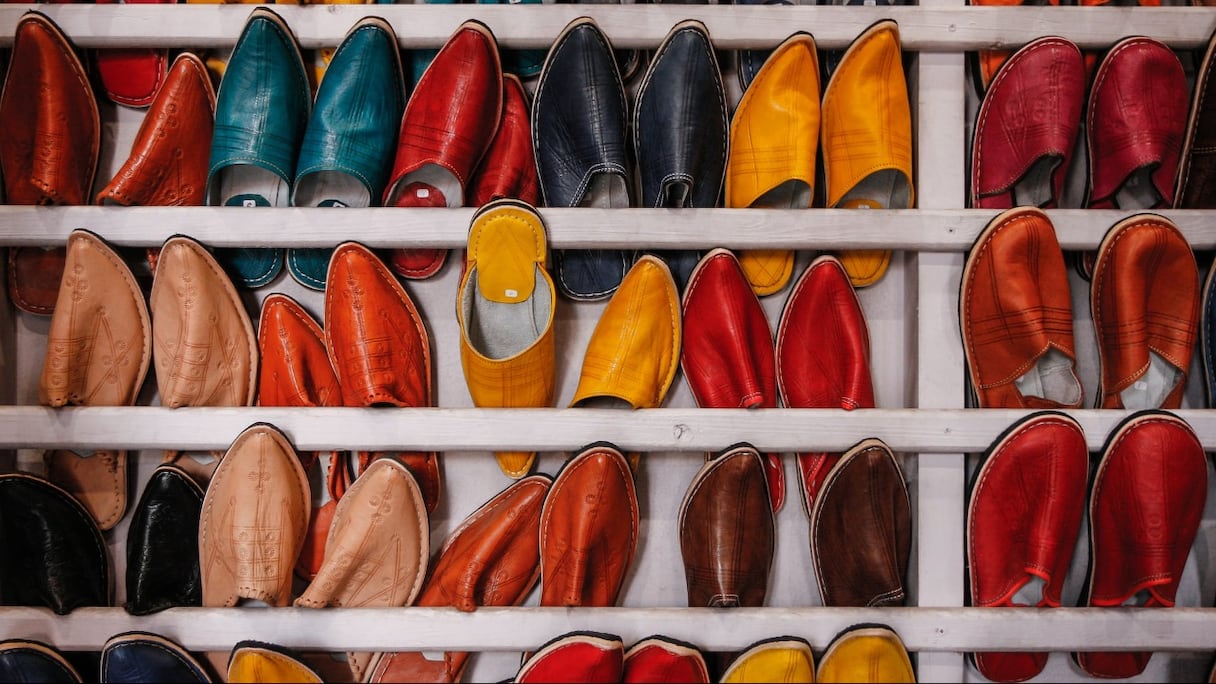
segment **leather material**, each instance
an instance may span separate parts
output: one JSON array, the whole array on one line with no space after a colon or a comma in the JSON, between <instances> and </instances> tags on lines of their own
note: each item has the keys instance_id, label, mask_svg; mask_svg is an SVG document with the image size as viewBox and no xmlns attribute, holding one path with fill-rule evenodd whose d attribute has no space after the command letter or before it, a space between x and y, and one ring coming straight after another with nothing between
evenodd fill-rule
<instances>
[{"instance_id":1,"label":"leather material","mask_svg":"<svg viewBox=\"0 0 1216 684\"><path fill-rule=\"evenodd\" d=\"M126 611L133 615L147 615L172 607L201 605L202 597L198 553L198 531L205 490L189 474L172 464L162 464L152 473L135 508L127 535L126 558Z\"/></svg>"},{"instance_id":2,"label":"leather material","mask_svg":"<svg viewBox=\"0 0 1216 684\"><path fill-rule=\"evenodd\" d=\"M338 504L349 487L353 476L350 452L341 451L329 453L328 474L326 486L330 499L317 507L314 503L304 544L296 563L295 572L301 579L311 581L316 575L324 561L324 553L331 524ZM315 458L303 464L311 479L311 468L318 463Z\"/></svg>"},{"instance_id":3,"label":"leather material","mask_svg":"<svg viewBox=\"0 0 1216 684\"><path fill-rule=\"evenodd\" d=\"M405 105L404 79L397 36L389 23L377 17L365 17L348 31L332 57L317 92L313 109L304 133L296 166L292 198L292 206L367 207L378 205L388 179L396 149L396 134ZM286 267L293 278L306 287L323 291L332 250L291 248L286 251Z\"/></svg>"},{"instance_id":4,"label":"leather material","mask_svg":"<svg viewBox=\"0 0 1216 684\"><path fill-rule=\"evenodd\" d=\"M961 332L970 381L979 408L1079 408L1084 398L1076 371L1072 310L1067 273L1052 223L1044 211L1031 207L1021 207L1005 211L993 218L977 238L968 255L961 283L960 302ZM1055 379L1022 391L1017 379L1038 374ZM1053 365L1046 371L1042 364Z\"/></svg>"},{"instance_id":5,"label":"leather material","mask_svg":"<svg viewBox=\"0 0 1216 684\"><path fill-rule=\"evenodd\" d=\"M252 10L230 56L217 95L215 124L209 161L206 197L208 206L288 207L301 141L311 114L312 95L300 50L292 31L277 14L265 6ZM243 286L253 288L265 286L281 272L283 249L250 247L221 249L216 253Z\"/></svg>"},{"instance_id":6,"label":"leather material","mask_svg":"<svg viewBox=\"0 0 1216 684\"><path fill-rule=\"evenodd\" d=\"M1088 177L1087 206L1091 208L1149 209L1172 206L1179 158L1186 124L1188 86L1181 62L1169 47L1153 39L1140 36L1123 39L1110 49L1096 70L1087 108Z\"/></svg>"},{"instance_id":7,"label":"leather material","mask_svg":"<svg viewBox=\"0 0 1216 684\"><path fill-rule=\"evenodd\" d=\"M997 72L1014 52L1009 50L981 50L974 54L976 58L970 65L973 71L972 78L975 84L976 93L982 97L989 87ZM1008 6L1031 5L1044 5L1059 6L1060 0L968 0L967 4L973 6Z\"/></svg>"},{"instance_id":8,"label":"leather material","mask_svg":"<svg viewBox=\"0 0 1216 684\"><path fill-rule=\"evenodd\" d=\"M820 91L819 68L815 41L810 34L798 32L783 41L763 64L744 93L731 121L729 156L725 179L725 207L809 208L815 193L816 167L820 129ZM759 296L766 296L782 290L793 276L794 250L744 250L739 253L739 260L748 281Z\"/></svg>"},{"instance_id":9,"label":"leather material","mask_svg":"<svg viewBox=\"0 0 1216 684\"><path fill-rule=\"evenodd\" d=\"M822 683L901 683L914 684L917 679L907 651L897 633L885 625L871 625L867 624L849 628L830 643L820 660L815 681Z\"/></svg>"},{"instance_id":10,"label":"leather material","mask_svg":"<svg viewBox=\"0 0 1216 684\"><path fill-rule=\"evenodd\" d=\"M116 684L126 683L139 684L146 682L191 682L205 684L211 681L203 665L182 646L162 636L147 632L126 632L112 637L105 642L101 654L101 681Z\"/></svg>"},{"instance_id":11,"label":"leather material","mask_svg":"<svg viewBox=\"0 0 1216 684\"><path fill-rule=\"evenodd\" d=\"M146 107L150 105L166 81L168 65L168 50L161 48L111 48L98 50L95 55L99 77L108 97L113 103L134 107ZM173 0L123 0L124 4L169 4ZM116 0L98 0L96 4L110 4Z\"/></svg>"},{"instance_id":12,"label":"leather material","mask_svg":"<svg viewBox=\"0 0 1216 684\"><path fill-rule=\"evenodd\" d=\"M535 206L540 203L540 186L532 147L529 94L517 76L507 72L503 77L503 113L492 142L470 184L469 193L471 206L481 207L496 199L513 198Z\"/></svg>"},{"instance_id":13,"label":"leather material","mask_svg":"<svg viewBox=\"0 0 1216 684\"><path fill-rule=\"evenodd\" d=\"M550 641L525 661L512 681L521 684L563 683L572 684L608 684L622 681L624 647L619 636L592 632L571 632Z\"/></svg>"},{"instance_id":14,"label":"leather material","mask_svg":"<svg viewBox=\"0 0 1216 684\"><path fill-rule=\"evenodd\" d=\"M905 605L905 587L912 534L908 493L900 468L891 451L881 440L871 438L862 441L846 452L828 474L811 512L811 546L817 580L824 606L873 607Z\"/></svg>"},{"instance_id":15,"label":"leather material","mask_svg":"<svg viewBox=\"0 0 1216 684\"><path fill-rule=\"evenodd\" d=\"M291 603L292 568L300 551L307 528L311 497L308 482L292 444L273 426L258 422L244 430L232 444L220 462L206 491L199 526L198 542L202 589L202 605L206 607L232 607L242 599L255 599L280 608Z\"/></svg>"},{"instance_id":16,"label":"leather material","mask_svg":"<svg viewBox=\"0 0 1216 684\"><path fill-rule=\"evenodd\" d=\"M165 242L161 250L149 300L152 323L153 361L161 405L173 408L185 406L250 406L254 397L258 358L252 322L232 283L218 263L203 246L189 237L175 236Z\"/></svg>"},{"instance_id":17,"label":"leather material","mask_svg":"<svg viewBox=\"0 0 1216 684\"><path fill-rule=\"evenodd\" d=\"M329 357L342 391L343 405L358 407L383 406L408 407L429 407L434 405L433 376L429 332L413 300L385 265L371 250L357 243L347 241L336 248L329 267L325 297L325 339ZM433 511L440 498L442 487L437 454L433 452L391 452L391 457L401 461L411 470L421 489L428 511ZM362 455L363 460L383 454Z\"/></svg>"},{"instance_id":18,"label":"leather material","mask_svg":"<svg viewBox=\"0 0 1216 684\"><path fill-rule=\"evenodd\" d=\"M65 491L42 479L22 473L0 474L0 538L4 539L6 551L0 559L0 605L19 606L46 606L59 615L64 615L81 606L108 606L110 596L109 566L105 544L100 531L84 507Z\"/></svg>"},{"instance_id":19,"label":"leather material","mask_svg":"<svg viewBox=\"0 0 1216 684\"><path fill-rule=\"evenodd\" d=\"M1216 269L1209 268L1203 287L1202 296L1201 332L1202 365L1204 376L1205 395L1208 408L1216 407Z\"/></svg>"},{"instance_id":20,"label":"leather material","mask_svg":"<svg viewBox=\"0 0 1216 684\"><path fill-rule=\"evenodd\" d=\"M616 605L623 582L631 567L638 540L639 511L633 476L624 457L616 447L606 443L596 443L585 448L566 463L558 474L543 505L540 524L541 606L603 607Z\"/></svg>"},{"instance_id":21,"label":"leather material","mask_svg":"<svg viewBox=\"0 0 1216 684\"><path fill-rule=\"evenodd\" d=\"M327 538L324 563L295 605L308 608L341 607L399 607L411 605L421 589L426 574L430 544L429 520L419 486L404 465L392 459L381 459L374 462L358 477L337 506ZM347 659L356 681L363 681L373 654L365 652L347 653Z\"/></svg>"},{"instance_id":22,"label":"leather material","mask_svg":"<svg viewBox=\"0 0 1216 684\"><path fill-rule=\"evenodd\" d=\"M47 350L39 383L39 402L48 406L124 406L134 404L151 362L151 325L143 293L127 265L98 235L80 229L73 231L67 241L65 273L47 334ZM103 531L110 529L122 518L127 506L126 451L105 450L81 453L65 450L51 450L44 454L48 477L83 503Z\"/></svg>"},{"instance_id":23,"label":"leather material","mask_svg":"<svg viewBox=\"0 0 1216 684\"><path fill-rule=\"evenodd\" d=\"M601 314L584 353L578 385L571 400L571 407L600 405L605 402L622 402L630 408L656 408L661 405L671 386L678 368L682 331L679 296L672 276L664 262L657 257L645 255L636 262Z\"/></svg>"},{"instance_id":24,"label":"leather material","mask_svg":"<svg viewBox=\"0 0 1216 684\"><path fill-rule=\"evenodd\" d=\"M777 331L775 349L777 388L782 405L787 408L837 408L847 410L876 407L870 367L870 342L867 323L858 298L843 267L835 257L824 255L814 260L797 281L782 311ZM798 453L797 461L805 510L809 513L824 478L838 459L840 453Z\"/></svg>"},{"instance_id":25,"label":"leather material","mask_svg":"<svg viewBox=\"0 0 1216 684\"><path fill-rule=\"evenodd\" d=\"M1089 501L1090 539L1090 565L1080 604L1087 607L1117 607L1131 604L1153 608L1173 607L1184 568L1202 517L1207 491L1207 465L1203 448L1193 430L1181 419L1163 411L1135 412L1114 429L1101 454ZM1113 678L1132 677L1142 673L1152 654L1148 652L1084 652L1075 654L1078 665L1090 676Z\"/></svg>"},{"instance_id":26,"label":"leather material","mask_svg":"<svg viewBox=\"0 0 1216 684\"><path fill-rule=\"evenodd\" d=\"M395 160L392 167L391 180L384 196L384 206L426 206L465 207L471 181L498 128L503 109L503 74L496 39L488 26L470 19L459 26L432 60L411 94L401 121ZM422 279L434 275L446 261L447 249L397 249L392 252L390 264L394 272L405 278ZM439 187L434 181L441 175L449 182Z\"/></svg>"},{"instance_id":27,"label":"leather material","mask_svg":"<svg viewBox=\"0 0 1216 684\"><path fill-rule=\"evenodd\" d=\"M1202 209L1216 208L1216 96L1216 89L1208 88L1216 63L1216 33L1209 40L1202 54L1202 59L1195 65L1194 82L1175 185L1174 208Z\"/></svg>"},{"instance_id":28,"label":"leather material","mask_svg":"<svg viewBox=\"0 0 1216 684\"><path fill-rule=\"evenodd\" d=\"M750 444L740 444L725 450L703 465L694 478L680 508L678 523L689 607L763 607L766 597L775 548L775 516L770 506L764 467L757 451Z\"/></svg>"},{"instance_id":29,"label":"leather material","mask_svg":"<svg viewBox=\"0 0 1216 684\"><path fill-rule=\"evenodd\" d=\"M228 664L226 681L232 684L276 683L319 684L323 681L320 675L300 659L299 655L288 649L276 645L254 641L242 641L235 645Z\"/></svg>"},{"instance_id":30,"label":"leather material","mask_svg":"<svg viewBox=\"0 0 1216 684\"><path fill-rule=\"evenodd\" d=\"M727 159L729 113L721 72L705 25L695 19L676 23L654 54L638 90L632 123L632 135L640 183L640 206L660 208L711 208L717 206L722 190ZM701 255L698 251L662 251L657 253L668 263L677 282L683 287Z\"/></svg>"},{"instance_id":31,"label":"leather material","mask_svg":"<svg viewBox=\"0 0 1216 684\"><path fill-rule=\"evenodd\" d=\"M34 11L27 11L18 21L10 52L7 77L0 98L0 175L3 179L5 203L12 205L88 205L99 157L100 123L98 106L86 71L68 38L49 17ZM10 299L20 310L41 315L52 314L64 266L63 248L14 247L9 250L8 286Z\"/></svg>"},{"instance_id":32,"label":"leather material","mask_svg":"<svg viewBox=\"0 0 1216 684\"><path fill-rule=\"evenodd\" d=\"M775 408L777 400L775 354L772 335L764 310L735 257L730 251L720 248L708 252L693 272L683 297L683 344L681 354L681 367L697 405L703 408ZM783 506L785 493L784 471L779 454L766 454L765 461L771 507L775 512Z\"/></svg>"},{"instance_id":33,"label":"leather material","mask_svg":"<svg viewBox=\"0 0 1216 684\"><path fill-rule=\"evenodd\" d=\"M848 47L824 91L821 128L826 206L836 208L906 209L915 206L912 176L912 141L910 104L903 66L898 24L885 18L870 26ZM878 281L885 273L891 257L890 250L854 250L840 253L840 259L855 287L865 287Z\"/></svg>"},{"instance_id":34,"label":"leather material","mask_svg":"<svg viewBox=\"0 0 1216 684\"><path fill-rule=\"evenodd\" d=\"M461 339L461 363L470 396L475 407L548 407L554 404L556 378L556 353L554 331L555 287L545 268L547 257L547 235L542 219L531 206L512 200L499 200L481 208L472 219L468 241L466 269L458 291L456 307ZM495 452L500 469L510 477L521 478L532 469L536 452Z\"/></svg>"},{"instance_id":35,"label":"leather material","mask_svg":"<svg viewBox=\"0 0 1216 684\"><path fill-rule=\"evenodd\" d=\"M515 482L480 507L462 522L444 543L431 566L430 576L414 605L426 607L452 606L470 612L481 606L518 606L527 598L540 576L539 556L541 508L553 482L547 475L533 475ZM421 652L384 653L373 665L369 679L373 682L460 682L470 654L465 652L444 652L441 659L430 659Z\"/></svg>"},{"instance_id":36,"label":"leather material","mask_svg":"<svg viewBox=\"0 0 1216 684\"><path fill-rule=\"evenodd\" d=\"M1099 408L1180 408L1192 357L1198 337L1200 314L1199 276L1195 258L1185 237L1169 219L1155 214L1137 214L1118 222L1108 231L1099 248L1091 291L1091 313L1097 335L1101 378L1097 398ZM1173 384L1159 401L1154 401L1154 377L1160 372L1150 366L1156 360L1164 361L1173 375ZM1150 385L1148 393L1139 392L1146 383Z\"/></svg>"},{"instance_id":37,"label":"leather material","mask_svg":"<svg viewBox=\"0 0 1216 684\"><path fill-rule=\"evenodd\" d=\"M815 681L815 670L813 653L808 642L798 637L784 636L765 640L754 644L734 658L719 681L725 684L737 684L771 682L795 683L800 682L809 683Z\"/></svg>"},{"instance_id":38,"label":"leather material","mask_svg":"<svg viewBox=\"0 0 1216 684\"><path fill-rule=\"evenodd\" d=\"M1067 414L1042 410L1017 421L987 449L969 494L966 547L969 605L984 607L1009 607L1014 606L1059 607L1082 518L1088 487L1088 452L1082 426ZM979 672L992 681L1022 681L1040 674L1047 663L1048 652L982 652L971 655ZM1027 590L1040 585L1037 602Z\"/></svg>"},{"instance_id":39,"label":"leather material","mask_svg":"<svg viewBox=\"0 0 1216 684\"><path fill-rule=\"evenodd\" d=\"M625 90L609 40L592 18L580 17L569 23L554 41L536 86L532 115L533 145L544 204L551 207L596 206L606 208L631 206L632 172L627 158L628 112ZM610 296L619 285L635 258L632 252L624 250L559 250L554 253L554 277L563 294L575 300L596 300Z\"/></svg>"},{"instance_id":40,"label":"leather material","mask_svg":"<svg viewBox=\"0 0 1216 684\"><path fill-rule=\"evenodd\" d=\"M970 207L1003 209L1026 204L1052 208L1059 204L1081 122L1087 80L1081 52L1073 42L1057 37L1044 37L1032 41L1020 49L1001 67L984 97L977 116L971 154Z\"/></svg>"},{"instance_id":41,"label":"leather material","mask_svg":"<svg viewBox=\"0 0 1216 684\"><path fill-rule=\"evenodd\" d=\"M67 682L78 683L84 681L77 670L64 656L51 646L41 642L23 639L0 640L0 680L8 682L47 683L46 684Z\"/></svg>"},{"instance_id":42,"label":"leather material","mask_svg":"<svg viewBox=\"0 0 1216 684\"><path fill-rule=\"evenodd\" d=\"M660 683L709 684L710 680L707 665L703 655L695 645L663 636L653 636L640 641L629 648L624 654L622 682L627 684Z\"/></svg>"}]
</instances>

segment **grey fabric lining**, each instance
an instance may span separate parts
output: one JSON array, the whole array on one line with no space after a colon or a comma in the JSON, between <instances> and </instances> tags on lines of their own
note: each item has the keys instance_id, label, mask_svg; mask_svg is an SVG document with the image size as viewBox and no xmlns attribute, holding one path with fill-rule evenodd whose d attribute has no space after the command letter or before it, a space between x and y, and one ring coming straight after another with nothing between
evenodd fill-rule
<instances>
[{"instance_id":1,"label":"grey fabric lining","mask_svg":"<svg viewBox=\"0 0 1216 684\"><path fill-rule=\"evenodd\" d=\"M1064 405L1074 405L1081 401L1082 388L1075 372L1072 361L1060 351L1053 348L1043 355L1029 371L1014 381L1021 395L1038 397L1051 400Z\"/></svg>"},{"instance_id":2,"label":"grey fabric lining","mask_svg":"<svg viewBox=\"0 0 1216 684\"><path fill-rule=\"evenodd\" d=\"M791 179L783 182L765 193L752 202L750 206L756 208L802 208L809 207L811 203L811 187L803 181L795 179Z\"/></svg>"},{"instance_id":3,"label":"grey fabric lining","mask_svg":"<svg viewBox=\"0 0 1216 684\"><path fill-rule=\"evenodd\" d=\"M469 287L465 288L461 305L461 313L471 345L485 357L496 360L508 358L526 349L539 338L550 316L552 305L550 290L539 269L536 269L533 295L525 301L514 303L494 302L482 296L480 290L475 266L469 276Z\"/></svg>"},{"instance_id":4,"label":"grey fabric lining","mask_svg":"<svg viewBox=\"0 0 1216 684\"><path fill-rule=\"evenodd\" d=\"M1156 166L1138 168L1126 179L1124 183L1115 193L1115 202L1118 207L1128 209L1152 208L1163 199L1152 182L1151 176Z\"/></svg>"},{"instance_id":5,"label":"grey fabric lining","mask_svg":"<svg viewBox=\"0 0 1216 684\"><path fill-rule=\"evenodd\" d=\"M386 206L396 206L401 196L400 191L408 185L415 182L419 182L433 187L443 194L447 207L451 208L463 206L463 196L459 180L452 172L441 166L434 164L427 164L401 178L394 186L394 190Z\"/></svg>"},{"instance_id":6,"label":"grey fabric lining","mask_svg":"<svg viewBox=\"0 0 1216 684\"><path fill-rule=\"evenodd\" d=\"M583 408L618 409L632 409L633 407L625 400L609 396L589 396L572 405L572 407Z\"/></svg>"},{"instance_id":7,"label":"grey fabric lining","mask_svg":"<svg viewBox=\"0 0 1216 684\"><path fill-rule=\"evenodd\" d=\"M341 171L321 171L310 173L297 181L294 201L295 205L301 207L316 207L327 201L336 201L347 207L361 208L370 206L370 194L366 187L355 177Z\"/></svg>"},{"instance_id":8,"label":"grey fabric lining","mask_svg":"<svg viewBox=\"0 0 1216 684\"><path fill-rule=\"evenodd\" d=\"M1160 408L1165 398L1181 381L1182 373L1154 352L1149 351L1149 367L1142 377L1120 393L1124 408L1135 410Z\"/></svg>"},{"instance_id":9,"label":"grey fabric lining","mask_svg":"<svg viewBox=\"0 0 1216 684\"><path fill-rule=\"evenodd\" d=\"M620 175L613 173L597 173L591 178L586 191L579 203L579 207L610 208L629 207L628 191L623 179Z\"/></svg>"},{"instance_id":10,"label":"grey fabric lining","mask_svg":"<svg viewBox=\"0 0 1216 684\"><path fill-rule=\"evenodd\" d=\"M229 166L220 172L220 182L218 186L218 197L212 197L212 206L224 205L228 199L238 195L256 195L265 199L271 207L290 207L289 187L279 176L263 168L248 164Z\"/></svg>"},{"instance_id":11,"label":"grey fabric lining","mask_svg":"<svg viewBox=\"0 0 1216 684\"><path fill-rule=\"evenodd\" d=\"M1045 583L1043 579L1037 576L1032 576L1029 581L1016 591L1011 600L1014 605L1037 606L1042 599L1043 590Z\"/></svg>"},{"instance_id":12,"label":"grey fabric lining","mask_svg":"<svg viewBox=\"0 0 1216 684\"><path fill-rule=\"evenodd\" d=\"M1036 161L1014 185L1012 190L1013 206L1028 205L1042 207L1052 199L1052 186L1051 182L1052 174L1061 162L1061 158L1057 156L1045 156Z\"/></svg>"},{"instance_id":13,"label":"grey fabric lining","mask_svg":"<svg viewBox=\"0 0 1216 684\"><path fill-rule=\"evenodd\" d=\"M869 175L855 186L838 201L837 206L843 206L848 202L854 200L869 200L878 204L882 208L907 208L910 203L910 188L904 175L895 169L886 169Z\"/></svg>"}]
</instances>

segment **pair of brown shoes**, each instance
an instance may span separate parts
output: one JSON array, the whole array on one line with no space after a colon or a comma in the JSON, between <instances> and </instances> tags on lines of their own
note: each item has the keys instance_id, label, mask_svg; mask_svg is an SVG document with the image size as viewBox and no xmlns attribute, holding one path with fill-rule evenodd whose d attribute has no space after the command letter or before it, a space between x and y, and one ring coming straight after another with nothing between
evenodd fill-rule
<instances>
[{"instance_id":1,"label":"pair of brown shoes","mask_svg":"<svg viewBox=\"0 0 1216 684\"><path fill-rule=\"evenodd\" d=\"M1071 301L1063 257L1049 216L1034 207L1018 207L997 215L978 237L968 257L962 279L959 306L964 349L976 405L981 408L1078 408L1083 402L1082 384L1076 373ZM1179 408L1199 328L1200 297L1197 264L1185 237L1169 219L1155 214L1137 214L1114 224L1102 241L1095 266L1090 299L1101 370L1095 407L1116 409Z\"/></svg>"}]
</instances>

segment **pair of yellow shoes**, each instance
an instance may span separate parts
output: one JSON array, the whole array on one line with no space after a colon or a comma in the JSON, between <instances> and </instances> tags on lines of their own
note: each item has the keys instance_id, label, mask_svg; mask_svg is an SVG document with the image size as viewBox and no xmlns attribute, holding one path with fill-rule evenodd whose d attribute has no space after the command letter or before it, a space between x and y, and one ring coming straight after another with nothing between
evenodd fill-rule
<instances>
[{"instance_id":1,"label":"pair of yellow shoes","mask_svg":"<svg viewBox=\"0 0 1216 684\"><path fill-rule=\"evenodd\" d=\"M554 403L556 358L553 324L557 301L553 282L547 271L547 241L544 223L533 207L517 200L500 200L485 206L474 215L468 238L466 268L458 291L456 307L461 337L461 361L472 401L476 407L549 407ZM677 288L667 266L654 256L644 256L635 263L604 310L589 343L572 406L612 406L632 408L651 408L659 406L673 381L679 361L681 325ZM536 452L496 452L500 468L510 477L521 478L532 469Z\"/></svg>"},{"instance_id":2,"label":"pair of yellow shoes","mask_svg":"<svg viewBox=\"0 0 1216 684\"><path fill-rule=\"evenodd\" d=\"M827 208L905 209L913 206L911 116L897 23L887 18L870 26L847 48L820 101L820 70L813 36L800 32L786 39L767 59L743 95L732 120L724 202L728 208L810 208L814 195L818 149L822 141ZM739 253L740 262L757 295L764 296L780 291L791 279L794 261L793 250L752 250ZM890 262L890 250L855 250L839 255L854 287L863 287L879 281Z\"/></svg>"},{"instance_id":3,"label":"pair of yellow shoes","mask_svg":"<svg viewBox=\"0 0 1216 684\"><path fill-rule=\"evenodd\" d=\"M905 647L894 631L882 625L861 625L844 631L829 644L816 671L811 648L805 640L791 637L782 637L757 643L736 658L721 678L722 683L737 684L756 682L810 683L817 682L916 682L915 674Z\"/></svg>"}]
</instances>

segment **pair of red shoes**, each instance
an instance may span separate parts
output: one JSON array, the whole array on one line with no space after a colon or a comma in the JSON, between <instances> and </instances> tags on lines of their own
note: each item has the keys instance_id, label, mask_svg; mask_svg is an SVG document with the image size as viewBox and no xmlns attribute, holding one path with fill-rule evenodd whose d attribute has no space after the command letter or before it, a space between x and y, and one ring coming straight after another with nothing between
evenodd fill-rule
<instances>
[{"instance_id":1,"label":"pair of red shoes","mask_svg":"<svg viewBox=\"0 0 1216 684\"><path fill-rule=\"evenodd\" d=\"M1166 411L1148 410L1133 413L1114 428L1102 449L1091 486L1086 486L1089 461L1086 438L1078 421L1055 410L1032 413L1015 424L990 447L972 483L967 514L967 559L969 602L974 606L1000 607L1019 606L1059 607L1088 495L1089 569L1079 605L1089 607L1173 607L1185 565L1203 514L1207 491L1207 466L1202 444L1187 422ZM1041 673L1049 656L1046 652L997 652L970 654L982 675L994 681L1022 681ZM1085 652L1073 654L1079 667L1092 677L1130 678L1143 672L1152 654L1148 652Z\"/></svg>"},{"instance_id":2,"label":"pair of red shoes","mask_svg":"<svg viewBox=\"0 0 1216 684\"><path fill-rule=\"evenodd\" d=\"M706 662L700 651L693 645L659 635L646 638L626 650L619 636L596 632L576 631L559 636L543 646L526 661L512 681L522 684L548 682L592 683L649 682L663 681L697 683L710 682Z\"/></svg>"}]
</instances>

